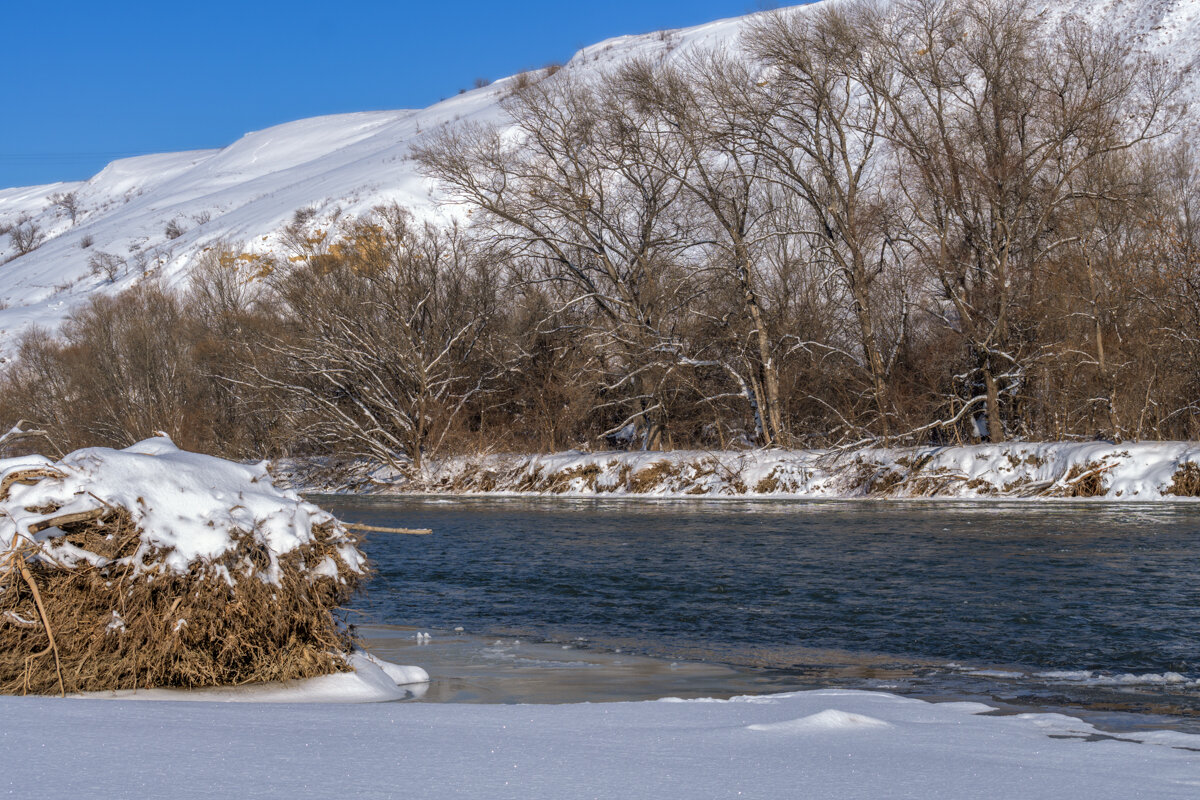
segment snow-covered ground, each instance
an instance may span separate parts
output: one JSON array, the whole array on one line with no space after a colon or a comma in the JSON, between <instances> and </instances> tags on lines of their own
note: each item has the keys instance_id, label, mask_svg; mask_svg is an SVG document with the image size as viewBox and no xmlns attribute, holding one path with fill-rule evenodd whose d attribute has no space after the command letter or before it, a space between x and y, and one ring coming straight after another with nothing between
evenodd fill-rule
<instances>
[{"instance_id":1,"label":"snow-covered ground","mask_svg":"<svg viewBox=\"0 0 1200 800\"><path fill-rule=\"evenodd\" d=\"M4 766L0 782L13 796L46 798L335 797L479 798L483 799L646 798L656 800L722 798L864 798L1066 800L1195 798L1200 792L1200 737L1168 731L1107 736L1083 722L1059 715L984 716L988 706L961 702L936 704L879 692L823 690L735 699L556 705L493 705L385 703L369 705L138 702L2 697Z\"/></svg>"},{"instance_id":2,"label":"snow-covered ground","mask_svg":"<svg viewBox=\"0 0 1200 800\"><path fill-rule=\"evenodd\" d=\"M215 247L246 253L289 255L281 232L300 208L312 210L307 232L328 231L336 214L359 215L378 205L396 202L422 213L433 213L437 200L434 187L420 176L409 156L411 145L437 126L504 120L500 104L515 79L507 78L424 109L354 113L300 120L249 134L222 149L145 156L115 161L88 181L15 188L0 188L0 225L13 224L27 216L45 240L41 247L18 258L10 237L0 235L0 359L11 353L16 336L33 324L55 328L75 306L95 293L115 293L154 273L173 286L184 286L190 265L198 254ZM1048 14L1076 13L1094 20L1111 20L1141 50L1161 55L1177 66L1190 67L1200 55L1200 0L1044 0ZM677 58L697 47L734 47L746 17L676 31L615 38L580 50L563 69L568 72L601 70L630 57ZM114 280L88 266L101 253L113 258L118 274ZM75 221L51 196L74 193L78 204Z\"/></svg>"},{"instance_id":3,"label":"snow-covered ground","mask_svg":"<svg viewBox=\"0 0 1200 800\"><path fill-rule=\"evenodd\" d=\"M794 451L790 450L633 452L572 452L544 455L490 455L444 459L429 466L420 481L383 468L358 474L342 483L316 484L315 488L379 492L439 492L473 494L529 494L587 496L845 498L868 497L908 498L931 497L972 498L1050 497L1141 501L1200 496L1200 443L1178 442L1106 443L1013 443L999 445Z\"/></svg>"}]
</instances>

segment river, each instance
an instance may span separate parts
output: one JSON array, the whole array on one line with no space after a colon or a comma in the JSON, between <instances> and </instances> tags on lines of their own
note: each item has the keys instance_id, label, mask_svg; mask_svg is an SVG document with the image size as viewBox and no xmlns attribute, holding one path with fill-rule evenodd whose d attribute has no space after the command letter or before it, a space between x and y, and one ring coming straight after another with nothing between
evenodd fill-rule
<instances>
[{"instance_id":1,"label":"river","mask_svg":"<svg viewBox=\"0 0 1200 800\"><path fill-rule=\"evenodd\" d=\"M830 686L879 689L931 698L974 698L1014 710L1062 710L1117 727L1158 725L1200 731L1200 506L1191 504L715 501L682 501L320 496L316 499L344 519L368 524L433 528L432 537L371 534L364 545L377 572L353 607L352 618L387 655L435 662L447 678L429 699L515 702L717 695ZM569 686L546 694L556 674ZM604 678L581 680L581 668Z\"/></svg>"}]
</instances>

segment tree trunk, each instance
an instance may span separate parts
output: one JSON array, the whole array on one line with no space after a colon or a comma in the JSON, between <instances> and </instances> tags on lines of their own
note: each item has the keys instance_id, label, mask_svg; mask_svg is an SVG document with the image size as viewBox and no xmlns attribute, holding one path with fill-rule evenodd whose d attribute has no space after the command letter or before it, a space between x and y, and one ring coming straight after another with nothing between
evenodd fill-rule
<instances>
[{"instance_id":1,"label":"tree trunk","mask_svg":"<svg viewBox=\"0 0 1200 800\"><path fill-rule=\"evenodd\" d=\"M986 412L988 423L988 435L991 443L996 444L1005 442L1005 435L1001 417L998 386L989 363L983 370L986 393Z\"/></svg>"},{"instance_id":2,"label":"tree trunk","mask_svg":"<svg viewBox=\"0 0 1200 800\"><path fill-rule=\"evenodd\" d=\"M779 389L778 372L770 351L770 342L756 293L750 279L749 255L744 244L739 241L735 246L735 255L738 261L737 273L747 311L754 329L758 353L761 391L756 387L759 403L758 413L761 426L761 442L767 446L774 444L782 445L786 442L779 402Z\"/></svg>"}]
</instances>

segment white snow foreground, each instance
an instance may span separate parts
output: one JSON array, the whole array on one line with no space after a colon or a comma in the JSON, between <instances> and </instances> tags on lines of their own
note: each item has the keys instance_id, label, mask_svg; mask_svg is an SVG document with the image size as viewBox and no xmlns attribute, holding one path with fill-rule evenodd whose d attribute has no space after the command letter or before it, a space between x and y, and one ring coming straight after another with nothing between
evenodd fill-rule
<instances>
[{"instance_id":1,"label":"white snow foreground","mask_svg":"<svg viewBox=\"0 0 1200 800\"><path fill-rule=\"evenodd\" d=\"M584 496L717 497L880 498L1018 498L1047 497L1145 501L1194 497L1200 494L1200 442L1086 443L1011 443L997 445L902 448L873 448L849 451L811 450L620 452L571 452L547 455L492 455L450 458L430 465L418 480L383 469L368 473L356 490Z\"/></svg>"},{"instance_id":2,"label":"white snow foreground","mask_svg":"<svg viewBox=\"0 0 1200 800\"><path fill-rule=\"evenodd\" d=\"M124 508L140 532L140 547L127 558L136 574L163 569L182 575L193 569L216 569L231 586L245 576L277 585L280 576L279 557L313 540L315 526L333 526L336 555L352 573L363 574L366 559L334 517L300 498L295 491L274 486L265 463L245 465L178 449L168 438L147 439L121 451L101 447L78 450L56 462L39 455L0 460L0 556L19 548L34 547L40 559L67 567L85 563L108 567L108 559L68 542L53 522ZM238 570L210 563L238 549L238 537L251 536L270 562L260 569L246 560ZM336 564L308 564L310 574L338 576Z\"/></svg>"},{"instance_id":3,"label":"white snow foreground","mask_svg":"<svg viewBox=\"0 0 1200 800\"><path fill-rule=\"evenodd\" d=\"M45 797L383 797L548 800L592 797L654 800L722 798L866 798L1059 800L1151 797L1161 800L1195 798L1200 787L1200 737L1170 731L1106 736L1089 725L1062 715L979 716L990 708L976 703L931 703L873 691L823 690L728 700L517 706L415 704L250 706L238 704L63 701L47 698L0 698L5 735L5 765L0 781L13 795ZM62 743L70 742L69 768L64 768Z\"/></svg>"}]
</instances>

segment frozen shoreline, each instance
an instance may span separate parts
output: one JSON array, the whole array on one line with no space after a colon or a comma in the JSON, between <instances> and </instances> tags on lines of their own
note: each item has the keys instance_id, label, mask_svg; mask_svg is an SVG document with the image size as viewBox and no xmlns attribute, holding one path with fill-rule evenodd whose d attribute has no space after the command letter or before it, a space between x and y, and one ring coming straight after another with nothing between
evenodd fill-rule
<instances>
[{"instance_id":1,"label":"frozen shoreline","mask_svg":"<svg viewBox=\"0 0 1200 800\"><path fill-rule=\"evenodd\" d=\"M1082 443L1013 443L998 445L903 448L872 448L849 451L801 450L622 452L570 452L551 454L494 454L445 458L430 464L417 477L395 469L357 464L280 463L277 469L285 478L312 491L388 494L441 494L477 496L653 497L657 498L900 499L1098 499L1108 501L1176 501L1200 497L1200 442Z\"/></svg>"},{"instance_id":2,"label":"frozen shoreline","mask_svg":"<svg viewBox=\"0 0 1200 800\"><path fill-rule=\"evenodd\" d=\"M359 672L278 685L188 692L140 692L134 697L1 697L7 768L0 783L17 796L62 797L320 797L509 798L558 800L566 797L681 798L885 797L930 800L981 797L1020 800L1079 798L1191 798L1200 784L1200 735L1164 730L1107 732L1077 718L1055 713L996 714L994 706L976 702L932 702L885 692L832 688L716 699L671 697L634 702L519 704L393 702L421 695L421 687L394 685L426 676L420 667L401 668L362 653L351 657ZM71 743L70 768L64 769L62 744Z\"/></svg>"}]
</instances>

